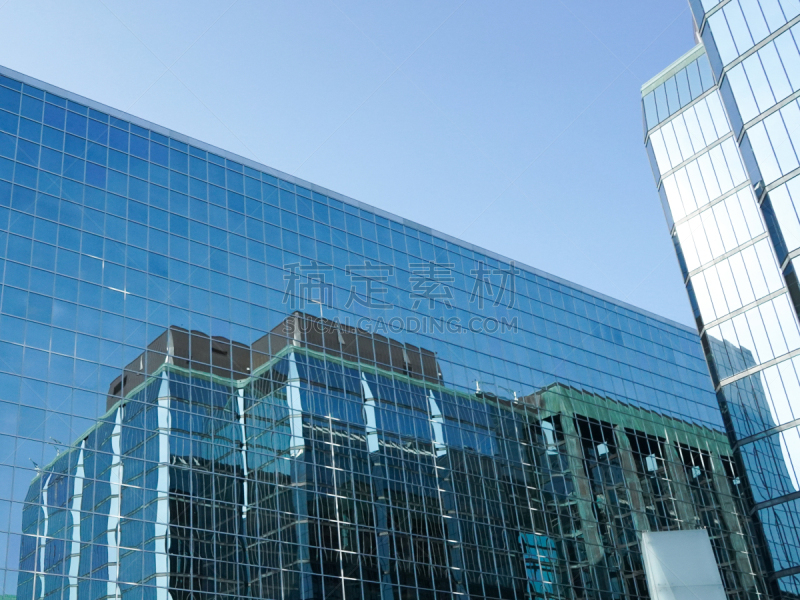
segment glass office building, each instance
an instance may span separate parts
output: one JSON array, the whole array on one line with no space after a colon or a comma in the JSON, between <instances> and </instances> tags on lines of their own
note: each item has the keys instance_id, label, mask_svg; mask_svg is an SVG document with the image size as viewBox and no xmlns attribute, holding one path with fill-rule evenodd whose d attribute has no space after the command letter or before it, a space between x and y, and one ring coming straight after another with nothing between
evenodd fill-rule
<instances>
[{"instance_id":1,"label":"glass office building","mask_svg":"<svg viewBox=\"0 0 800 600\"><path fill-rule=\"evenodd\" d=\"M800 161L800 108L796 102L800 92L800 4L795 0L690 0L700 44L642 88L647 148L726 424L752 493L751 511L765 538L769 576L789 598L800 594L800 390L800 341L797 322L800 297L795 261L800 254Z\"/></svg>"},{"instance_id":2,"label":"glass office building","mask_svg":"<svg viewBox=\"0 0 800 600\"><path fill-rule=\"evenodd\" d=\"M648 598L638 535L646 531L706 528L730 599L765 598L763 535L748 517L750 494L725 430L697 332L421 226L3 68L0 77L0 576L3 594L23 600L266 598L276 599L547 598L608 600ZM762 446L781 452L769 438Z\"/></svg>"}]
</instances>

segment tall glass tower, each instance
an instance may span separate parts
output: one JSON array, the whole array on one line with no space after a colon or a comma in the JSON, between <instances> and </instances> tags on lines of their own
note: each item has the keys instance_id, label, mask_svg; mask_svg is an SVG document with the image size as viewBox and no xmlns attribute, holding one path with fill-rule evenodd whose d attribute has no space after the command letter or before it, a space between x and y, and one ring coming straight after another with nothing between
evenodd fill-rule
<instances>
[{"instance_id":1,"label":"tall glass tower","mask_svg":"<svg viewBox=\"0 0 800 600\"><path fill-rule=\"evenodd\" d=\"M306 599L431 600L442 598L637 600L648 597L642 533L705 528L728 598L746 600L766 597L760 533L748 516L748 491L728 438L696 331L438 232L28 77L0 68L0 584L4 600L135 600ZM726 139L722 160L737 156L719 104L707 99L714 78L695 67L710 128L707 146ZM757 309L791 312L778 278ZM765 260L763 231L744 225L754 260ZM737 178L737 207L757 213L754 198ZM751 352L718 342L742 363L755 363ZM781 446L768 438L759 445L780 455ZM771 477L791 487L792 478L781 471ZM800 335L795 329L784 343L796 348Z\"/></svg>"},{"instance_id":2,"label":"tall glass tower","mask_svg":"<svg viewBox=\"0 0 800 600\"><path fill-rule=\"evenodd\" d=\"M703 42L642 87L646 144L716 390L736 454L749 483L750 509L764 538L772 581L791 598L800 593L800 339L797 325L800 297L795 261L800 254L800 105L800 3L795 0L690 0L699 39Z\"/></svg>"}]
</instances>

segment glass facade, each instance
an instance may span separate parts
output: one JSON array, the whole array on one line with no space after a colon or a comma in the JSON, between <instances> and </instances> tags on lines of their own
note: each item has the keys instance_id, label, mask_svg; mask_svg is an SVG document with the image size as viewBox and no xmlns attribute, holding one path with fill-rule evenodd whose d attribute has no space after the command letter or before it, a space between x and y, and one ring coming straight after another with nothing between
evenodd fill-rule
<instances>
[{"instance_id":1,"label":"glass facade","mask_svg":"<svg viewBox=\"0 0 800 600\"><path fill-rule=\"evenodd\" d=\"M729 598L764 598L763 537L748 516L749 492L728 439L697 332L497 255L8 70L0 69L0 583L6 596L23 599L344 598L556 598L609 600L647 598L638 533L707 527ZM725 342L721 346L741 361L768 360ZM730 136L712 116L713 143ZM771 291L761 299L782 311L782 296ZM745 228L735 234L761 241L765 233ZM781 452L779 440L760 440L765 451Z\"/></svg>"},{"instance_id":2,"label":"glass facade","mask_svg":"<svg viewBox=\"0 0 800 600\"><path fill-rule=\"evenodd\" d=\"M800 333L797 316L800 309L800 291L794 263L800 252L800 178L800 106L800 3L795 0L689 0L701 44L642 87L645 141L670 229L730 437L747 480L753 504L749 507L764 538L769 578L787 598L800 596L800 372Z\"/></svg>"}]
</instances>

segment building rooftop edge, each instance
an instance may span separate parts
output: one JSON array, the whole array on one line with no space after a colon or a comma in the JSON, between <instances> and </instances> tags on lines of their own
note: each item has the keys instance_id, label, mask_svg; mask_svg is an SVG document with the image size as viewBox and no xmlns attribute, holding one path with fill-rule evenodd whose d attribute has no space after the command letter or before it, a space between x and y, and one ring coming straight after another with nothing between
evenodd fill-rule
<instances>
[{"instance_id":1,"label":"building rooftop edge","mask_svg":"<svg viewBox=\"0 0 800 600\"><path fill-rule=\"evenodd\" d=\"M704 45L700 43L683 55L641 86L641 92L642 98L678 71L701 55L705 53Z\"/></svg>"},{"instance_id":2,"label":"building rooftop edge","mask_svg":"<svg viewBox=\"0 0 800 600\"><path fill-rule=\"evenodd\" d=\"M16 71L0 64L0 74L110 115L133 123L139 126L242 164L348 204L421 231L487 256L507 263L514 262L515 266L552 281L654 319L666 324L696 335L697 331L692 327L578 284L445 233L415 222L385 210L360 201L229 151L157 124L150 121ZM686 58L691 53L703 48L699 45L667 68L664 73Z\"/></svg>"}]
</instances>

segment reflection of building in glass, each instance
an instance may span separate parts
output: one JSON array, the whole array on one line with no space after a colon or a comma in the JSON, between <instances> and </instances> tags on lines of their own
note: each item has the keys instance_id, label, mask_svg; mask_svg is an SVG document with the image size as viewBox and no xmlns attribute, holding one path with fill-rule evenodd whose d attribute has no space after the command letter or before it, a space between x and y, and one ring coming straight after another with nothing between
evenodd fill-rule
<instances>
[{"instance_id":1,"label":"reflection of building in glass","mask_svg":"<svg viewBox=\"0 0 800 600\"><path fill-rule=\"evenodd\" d=\"M434 353L375 334L296 313L251 346L170 327L109 386L109 413L37 475L30 487L24 512L18 598L102 598L136 594L144 598L254 597L258 598L403 597L411 590L431 599L438 593L500 598L638 598L647 596L638 532L706 527L730 598L755 598L762 590L730 449L724 434L558 383L513 401L485 393L466 394L444 387Z\"/></svg>"},{"instance_id":2,"label":"reflection of building in glass","mask_svg":"<svg viewBox=\"0 0 800 600\"><path fill-rule=\"evenodd\" d=\"M795 2L756 0L690 0L700 44L642 87L646 146L721 406L728 419L728 429L752 491L751 511L763 534L776 595L800 596L800 373L800 331L797 318L800 296L795 262L800 254L800 139L798 94L800 87L800 6Z\"/></svg>"},{"instance_id":3,"label":"reflection of building in glass","mask_svg":"<svg viewBox=\"0 0 800 600\"><path fill-rule=\"evenodd\" d=\"M540 408L539 414L552 415L538 422L543 451L539 451L545 513L548 517L550 530L557 529L557 523L572 522L580 534L557 541L564 549L562 555L582 557L579 561L558 567L567 568L574 586L579 587L600 576L605 582L605 588L633 597L646 589L637 532L705 527L709 530L728 595L755 591L754 562L738 481L725 437L719 434L711 444L701 429L683 422L651 414L606 398L555 384L526 400Z\"/></svg>"}]
</instances>

